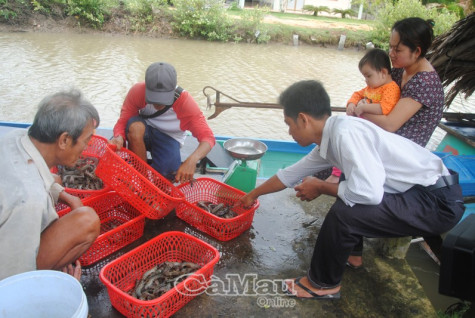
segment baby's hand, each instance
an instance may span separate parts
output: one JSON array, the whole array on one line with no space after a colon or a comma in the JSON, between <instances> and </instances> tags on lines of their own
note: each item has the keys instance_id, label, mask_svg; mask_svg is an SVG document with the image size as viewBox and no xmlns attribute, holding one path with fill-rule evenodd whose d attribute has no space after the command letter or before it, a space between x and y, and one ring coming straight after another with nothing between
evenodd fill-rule
<instances>
[{"instance_id":1,"label":"baby's hand","mask_svg":"<svg viewBox=\"0 0 475 318\"><path fill-rule=\"evenodd\" d=\"M346 114L349 116L355 116L355 111L356 105L352 103L350 103L347 105Z\"/></svg>"},{"instance_id":2,"label":"baby's hand","mask_svg":"<svg viewBox=\"0 0 475 318\"><path fill-rule=\"evenodd\" d=\"M357 107L362 105L366 104L366 100L365 99L362 99L357 103Z\"/></svg>"},{"instance_id":3,"label":"baby's hand","mask_svg":"<svg viewBox=\"0 0 475 318\"><path fill-rule=\"evenodd\" d=\"M362 114L364 113L364 104L359 105L361 104L359 104L355 109L355 115L359 117L363 115Z\"/></svg>"}]
</instances>

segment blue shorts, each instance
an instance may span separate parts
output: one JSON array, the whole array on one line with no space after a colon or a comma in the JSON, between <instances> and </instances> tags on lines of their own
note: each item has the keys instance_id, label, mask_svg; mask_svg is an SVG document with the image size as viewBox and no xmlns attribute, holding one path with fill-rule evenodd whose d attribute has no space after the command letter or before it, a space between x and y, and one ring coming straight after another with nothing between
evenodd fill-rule
<instances>
[{"instance_id":1,"label":"blue shorts","mask_svg":"<svg viewBox=\"0 0 475 318\"><path fill-rule=\"evenodd\" d=\"M129 119L126 129L126 134L128 134L129 128L132 123L141 121L144 124L145 128L144 140L147 151L151 152L152 160L152 167L163 176L168 178L172 174L177 171L181 164L180 143L171 137L157 129L147 124L144 119L139 116L136 116Z\"/></svg>"}]
</instances>

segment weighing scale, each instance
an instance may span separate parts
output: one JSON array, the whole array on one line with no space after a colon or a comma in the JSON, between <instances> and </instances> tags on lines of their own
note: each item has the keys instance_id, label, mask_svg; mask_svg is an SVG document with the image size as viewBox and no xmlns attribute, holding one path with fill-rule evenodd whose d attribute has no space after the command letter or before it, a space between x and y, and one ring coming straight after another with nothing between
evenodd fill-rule
<instances>
[{"instance_id":1,"label":"weighing scale","mask_svg":"<svg viewBox=\"0 0 475 318\"><path fill-rule=\"evenodd\" d=\"M258 173L260 165L259 159L267 152L267 146L261 141L245 138L234 138L226 141L223 145L224 149L236 160L231 165L223 177L223 182L233 187L241 190L245 192L248 192L255 188Z\"/></svg>"}]
</instances>

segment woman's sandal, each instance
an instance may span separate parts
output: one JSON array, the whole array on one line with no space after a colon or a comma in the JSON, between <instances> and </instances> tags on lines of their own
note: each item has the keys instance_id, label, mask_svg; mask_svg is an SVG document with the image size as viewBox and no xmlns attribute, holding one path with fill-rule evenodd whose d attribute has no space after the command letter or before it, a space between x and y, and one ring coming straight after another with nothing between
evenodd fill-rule
<instances>
[{"instance_id":1,"label":"woman's sandal","mask_svg":"<svg viewBox=\"0 0 475 318\"><path fill-rule=\"evenodd\" d=\"M340 292L339 292L332 294L323 295L319 295L315 293L311 290L299 282L304 277L302 276L295 279L294 283L305 291L313 297L298 297L293 293L290 290L284 280L283 285L283 290L285 294L291 297L295 297L301 299L323 300L336 300L340 299Z\"/></svg>"}]
</instances>

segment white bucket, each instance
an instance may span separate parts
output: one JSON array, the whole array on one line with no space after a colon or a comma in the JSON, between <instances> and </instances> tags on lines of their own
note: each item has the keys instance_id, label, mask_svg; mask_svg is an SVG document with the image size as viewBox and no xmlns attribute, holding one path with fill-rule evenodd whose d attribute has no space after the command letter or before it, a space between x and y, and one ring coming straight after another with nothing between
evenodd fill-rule
<instances>
[{"instance_id":1,"label":"white bucket","mask_svg":"<svg viewBox=\"0 0 475 318\"><path fill-rule=\"evenodd\" d=\"M68 317L81 318L86 318L88 315L88 306L86 296L81 285L75 278L68 274L62 272L49 270L40 270L36 271L27 272L12 276L0 281L0 318L29 318L34 317L43 318L64 318Z\"/></svg>"}]
</instances>

